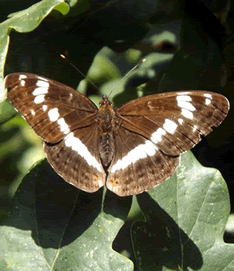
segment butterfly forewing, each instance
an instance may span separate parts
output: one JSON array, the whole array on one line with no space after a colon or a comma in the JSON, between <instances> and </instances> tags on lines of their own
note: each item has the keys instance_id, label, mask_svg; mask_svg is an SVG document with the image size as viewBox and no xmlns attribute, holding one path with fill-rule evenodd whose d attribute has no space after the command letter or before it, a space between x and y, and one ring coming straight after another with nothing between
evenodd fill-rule
<instances>
[{"instance_id":1,"label":"butterfly forewing","mask_svg":"<svg viewBox=\"0 0 234 271\"><path fill-rule=\"evenodd\" d=\"M88 98L69 87L55 81L37 75L25 73L26 74L17 73L6 76L5 83L6 88L10 88L12 90L8 93L8 97L12 104L35 130L38 135L48 142L53 143L57 142L64 138L65 135L77 128L90 125L95 121L95 117L97 113L97 108Z\"/></svg>"},{"instance_id":2,"label":"butterfly forewing","mask_svg":"<svg viewBox=\"0 0 234 271\"><path fill-rule=\"evenodd\" d=\"M44 148L49 162L58 174L62 176L64 180L87 192L94 192L104 185L119 196L125 196L137 194L150 189L164 181L173 174L179 162L179 154L190 149L201 140L201 135L206 135L211 132L213 126L218 126L225 118L229 109L229 102L224 96L210 92L200 91L172 92L147 96L129 102L114 110L111 103L106 96L100 102L99 110L87 97L60 83L37 75L25 73L15 73L7 76L5 80L5 87L11 89L7 96L13 105L44 140Z\"/></svg>"},{"instance_id":3,"label":"butterfly forewing","mask_svg":"<svg viewBox=\"0 0 234 271\"><path fill-rule=\"evenodd\" d=\"M116 113L123 120L122 124L125 128L142 135L153 142L158 148L166 154L174 156L190 149L201 140L201 135L206 135L212 131L212 127L220 125L228 113L229 103L225 97L219 94L201 91L188 91L186 92L175 92L152 95L141 98L131 101L116 109Z\"/></svg>"}]
</instances>

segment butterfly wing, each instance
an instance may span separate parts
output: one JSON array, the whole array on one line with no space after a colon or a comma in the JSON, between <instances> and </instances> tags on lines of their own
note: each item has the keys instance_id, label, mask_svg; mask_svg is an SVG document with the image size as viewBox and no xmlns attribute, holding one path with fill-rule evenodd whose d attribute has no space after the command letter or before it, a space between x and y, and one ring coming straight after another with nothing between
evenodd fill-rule
<instances>
[{"instance_id":1,"label":"butterfly wing","mask_svg":"<svg viewBox=\"0 0 234 271\"><path fill-rule=\"evenodd\" d=\"M7 76L5 80L5 87L9 89L8 98L12 104L45 142L44 148L49 162L58 174L60 174L66 181L87 192L93 192L105 185L105 174L99 157L98 146L99 132L96 120L98 110L96 106L86 97L71 88L60 83L34 74L24 73L14 73Z\"/></svg>"},{"instance_id":2,"label":"butterfly wing","mask_svg":"<svg viewBox=\"0 0 234 271\"><path fill-rule=\"evenodd\" d=\"M115 139L116 149L114 157L108 171L107 183L106 184L107 188L120 196L125 196L138 194L151 189L156 185L162 182L173 174L179 162L179 156L168 156L163 154L152 142L141 135L130 131L121 126L115 131Z\"/></svg>"},{"instance_id":3,"label":"butterfly wing","mask_svg":"<svg viewBox=\"0 0 234 271\"><path fill-rule=\"evenodd\" d=\"M89 125L93 123L97 113L97 107L88 98L71 88L53 80L42 77L34 74L24 73L12 73L5 78L5 87L11 89L8 93L8 97L13 106L15 107L31 126L40 137L47 142L56 143L65 137L69 132L81 127Z\"/></svg>"},{"instance_id":4,"label":"butterfly wing","mask_svg":"<svg viewBox=\"0 0 234 271\"><path fill-rule=\"evenodd\" d=\"M110 166L107 182L107 187L116 193L121 196L136 194L150 189L156 185L161 183L173 174L178 164L180 154L190 149L201 140L201 135L206 135L212 131L212 126L217 126L223 121L227 114L229 109L229 101L222 95L209 92L197 91L188 91L186 92L175 92L152 95L133 100L120 107L115 110L117 122L121 124L121 129L118 128L115 132L116 144L116 153Z\"/></svg>"},{"instance_id":5,"label":"butterfly wing","mask_svg":"<svg viewBox=\"0 0 234 271\"><path fill-rule=\"evenodd\" d=\"M212 131L212 127L220 125L227 115L229 108L229 103L225 96L216 93L201 91L187 91L185 92L172 92L152 95L133 100L125 104L116 110L117 115L121 118L123 127L134 132L139 133L151 141L165 154L174 156L189 150L201 140L201 135L207 135Z\"/></svg>"},{"instance_id":6,"label":"butterfly wing","mask_svg":"<svg viewBox=\"0 0 234 271\"><path fill-rule=\"evenodd\" d=\"M67 135L63 140L56 144L44 143L44 149L47 156L47 159L57 173L65 180L69 183L84 191L89 192L95 192L100 188L105 185L105 181L106 175L103 169L99 156L99 152L94 150L98 150L99 136L99 131L96 123L94 123L87 127L77 129Z\"/></svg>"}]
</instances>

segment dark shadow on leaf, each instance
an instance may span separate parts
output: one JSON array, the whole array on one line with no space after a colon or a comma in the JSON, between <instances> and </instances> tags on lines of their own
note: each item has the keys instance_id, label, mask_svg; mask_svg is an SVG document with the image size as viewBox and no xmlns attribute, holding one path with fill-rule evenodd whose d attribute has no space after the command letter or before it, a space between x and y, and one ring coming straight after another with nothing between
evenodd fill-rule
<instances>
[{"instance_id":1,"label":"dark shadow on leaf","mask_svg":"<svg viewBox=\"0 0 234 271\"><path fill-rule=\"evenodd\" d=\"M103 211L108 214L110 214L115 217L117 218L124 219L122 220L126 219L126 216L124 215L126 211L126 207L127 207L131 206L132 200L132 196L124 197L120 197L108 190L106 190L105 199L103 207Z\"/></svg>"},{"instance_id":2,"label":"dark shadow on leaf","mask_svg":"<svg viewBox=\"0 0 234 271\"><path fill-rule=\"evenodd\" d=\"M32 236L36 243L43 248L53 248L57 249L71 243L84 233L94 222L95 219L102 211L103 189L95 193L88 193L81 191L67 183L59 176L55 173L46 160L43 161L30 171L30 172L24 179L16 194L14 201L14 207L9 217L5 223L5 225L19 228L19 229L31 231ZM131 205L131 196L127 199L120 198L107 191L106 196L106 201L104 205L103 212L106 211L113 216L122 219L126 219Z\"/></svg>"},{"instance_id":3,"label":"dark shadow on leaf","mask_svg":"<svg viewBox=\"0 0 234 271\"><path fill-rule=\"evenodd\" d=\"M137 196L138 202L144 214L147 214L147 222L138 221L133 224L132 230L133 246L135 253L136 260L140 270L164 270L165 267L171 270L198 270L202 267L203 263L202 255L197 246L170 216L158 205L156 201L152 199L148 193L144 193Z\"/></svg>"},{"instance_id":4,"label":"dark shadow on leaf","mask_svg":"<svg viewBox=\"0 0 234 271\"><path fill-rule=\"evenodd\" d=\"M44 248L58 248L61 240L63 240L62 245L67 245L72 242L91 226L93 222L100 212L101 208L102 194L102 189L96 193L90 194L83 192L68 184L51 169L51 176L53 173L53 181L49 178L44 178L36 183L35 191L36 199L36 216L38 236L38 245ZM46 167L49 167L48 163Z\"/></svg>"}]
</instances>

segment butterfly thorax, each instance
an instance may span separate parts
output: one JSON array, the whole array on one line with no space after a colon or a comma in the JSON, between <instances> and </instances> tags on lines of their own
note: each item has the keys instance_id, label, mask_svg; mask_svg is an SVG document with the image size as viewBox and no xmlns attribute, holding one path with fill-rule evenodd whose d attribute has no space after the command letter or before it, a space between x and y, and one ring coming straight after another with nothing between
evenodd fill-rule
<instances>
[{"instance_id":1,"label":"butterfly thorax","mask_svg":"<svg viewBox=\"0 0 234 271\"><path fill-rule=\"evenodd\" d=\"M112 107L112 103L105 95L102 100L99 102L100 106L99 111L99 122L100 136L99 153L102 163L104 167L108 167L113 158L114 148L113 130L114 128L114 119L115 113Z\"/></svg>"}]
</instances>

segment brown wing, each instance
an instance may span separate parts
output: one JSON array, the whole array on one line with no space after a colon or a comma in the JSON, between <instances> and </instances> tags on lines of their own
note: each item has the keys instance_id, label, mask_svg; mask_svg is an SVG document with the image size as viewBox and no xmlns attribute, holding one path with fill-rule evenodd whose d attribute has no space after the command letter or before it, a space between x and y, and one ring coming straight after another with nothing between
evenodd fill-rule
<instances>
[{"instance_id":1,"label":"brown wing","mask_svg":"<svg viewBox=\"0 0 234 271\"><path fill-rule=\"evenodd\" d=\"M106 175L103 169L100 159L98 150L99 135L99 131L97 126L95 123L87 127L78 129L68 134L61 142L54 144L44 143L44 149L48 160L54 169L64 180L82 190L89 192L95 192L100 188L105 185L105 181Z\"/></svg>"},{"instance_id":2,"label":"brown wing","mask_svg":"<svg viewBox=\"0 0 234 271\"><path fill-rule=\"evenodd\" d=\"M94 122L95 117L97 113L97 107L88 98L71 88L53 80L42 77L34 74L26 73L12 73L7 76L5 80L5 87L9 89L8 96L9 99L12 104L26 120L40 137L47 142L54 143L59 141L70 132L80 127L87 126Z\"/></svg>"},{"instance_id":3,"label":"brown wing","mask_svg":"<svg viewBox=\"0 0 234 271\"><path fill-rule=\"evenodd\" d=\"M44 149L48 160L56 172L64 178L64 180L80 189L89 192L94 192L104 185L106 176L101 163L98 150L99 131L97 125L96 119L97 115L97 108L88 98L69 87L55 81L34 74L24 73L14 73L7 76L5 80L5 86L9 89L8 98L12 104L28 122L36 132L40 136L45 140Z\"/></svg>"},{"instance_id":4,"label":"brown wing","mask_svg":"<svg viewBox=\"0 0 234 271\"><path fill-rule=\"evenodd\" d=\"M212 131L211 127L220 125L228 113L229 107L229 102L224 96L215 93L202 91L187 91L185 92L172 92L153 95L148 96L131 101L116 109L116 114L122 121L123 127L129 130L140 134L153 142L164 153L168 155L178 155L181 153L190 149L201 140L201 135L206 135Z\"/></svg>"},{"instance_id":5,"label":"brown wing","mask_svg":"<svg viewBox=\"0 0 234 271\"><path fill-rule=\"evenodd\" d=\"M196 91L189 91L185 92L178 92L158 94L144 97L131 101L116 109L116 122L120 124L120 128L115 131L116 152L110 167L108 170L107 187L118 195L123 196L137 194L150 189L156 185L161 183L173 174L179 162L179 155L183 152L190 149L201 140L201 135L206 135L213 130L210 127L217 126L223 121L227 114L229 109L229 102L224 96L210 92Z\"/></svg>"},{"instance_id":6,"label":"brown wing","mask_svg":"<svg viewBox=\"0 0 234 271\"><path fill-rule=\"evenodd\" d=\"M179 162L179 156L173 157L164 154L149 140L148 140L139 134L129 131L123 127L121 127L115 131L115 154L112 162L108 170L108 174L106 186L110 190L120 196L125 196L138 194L151 189L156 185L161 183L173 174Z\"/></svg>"}]
</instances>

